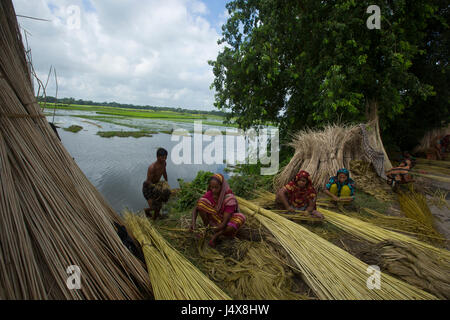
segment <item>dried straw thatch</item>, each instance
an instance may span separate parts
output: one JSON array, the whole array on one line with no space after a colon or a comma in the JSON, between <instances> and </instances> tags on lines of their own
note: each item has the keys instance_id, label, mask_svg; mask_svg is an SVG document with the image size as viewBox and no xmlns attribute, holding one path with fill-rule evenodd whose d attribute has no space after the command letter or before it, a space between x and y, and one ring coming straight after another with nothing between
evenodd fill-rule
<instances>
[{"instance_id":1,"label":"dried straw thatch","mask_svg":"<svg viewBox=\"0 0 450 320\"><path fill-rule=\"evenodd\" d=\"M380 177L385 178L385 171L392 167L381 142L379 142L376 122L366 125L343 126L331 125L322 130L304 130L299 132L293 136L293 140L288 145L295 149L295 154L289 163L274 180L274 188L277 190L291 181L299 170L305 170L311 174L314 186L319 189L324 186L330 176L334 176L339 169L344 167L350 168L350 160L365 160L373 164L376 171Z\"/></svg>"},{"instance_id":2,"label":"dried straw thatch","mask_svg":"<svg viewBox=\"0 0 450 320\"><path fill-rule=\"evenodd\" d=\"M290 256L302 274L305 281L320 299L359 299L363 300L378 299L437 299L432 295L382 272L382 285L379 290L368 289L367 282L368 277L367 273L368 265L348 253L305 228L274 213L257 206L244 199L238 198L240 208L245 214L254 215L274 236Z\"/></svg>"},{"instance_id":3,"label":"dried straw thatch","mask_svg":"<svg viewBox=\"0 0 450 320\"><path fill-rule=\"evenodd\" d=\"M109 206L80 170L48 124L37 103L31 85L29 72L19 29L11 0L1 0L0 5L0 219L0 295L5 299L139 299L151 296L149 279L143 264L129 252L118 237L114 223L122 224L120 218ZM75 264L81 268L81 290L69 290L66 284L68 279L67 268Z\"/></svg>"},{"instance_id":4,"label":"dried straw thatch","mask_svg":"<svg viewBox=\"0 0 450 320\"><path fill-rule=\"evenodd\" d=\"M440 139L446 135L450 134L450 123L447 127L443 128L439 128L431 130L424 135L424 136L420 141L419 145L416 146L413 150L414 153L418 153L421 152L426 153L430 151L430 149L434 149L437 143L437 140Z\"/></svg>"}]
</instances>

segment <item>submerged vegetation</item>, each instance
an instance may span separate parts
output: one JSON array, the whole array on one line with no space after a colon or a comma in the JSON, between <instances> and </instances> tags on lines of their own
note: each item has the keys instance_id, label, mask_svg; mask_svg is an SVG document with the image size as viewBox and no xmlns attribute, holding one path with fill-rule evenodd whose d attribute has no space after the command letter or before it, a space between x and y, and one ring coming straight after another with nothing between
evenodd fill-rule
<instances>
[{"instance_id":1,"label":"submerged vegetation","mask_svg":"<svg viewBox=\"0 0 450 320\"><path fill-rule=\"evenodd\" d=\"M69 132L76 133L77 133L83 129L83 127L75 125L73 125L67 128L64 128L64 130Z\"/></svg>"},{"instance_id":2,"label":"submerged vegetation","mask_svg":"<svg viewBox=\"0 0 450 320\"><path fill-rule=\"evenodd\" d=\"M152 134L155 134L159 132L138 131L100 131L96 133L101 137L105 138L120 137L132 137L136 138L147 137L152 137Z\"/></svg>"}]
</instances>

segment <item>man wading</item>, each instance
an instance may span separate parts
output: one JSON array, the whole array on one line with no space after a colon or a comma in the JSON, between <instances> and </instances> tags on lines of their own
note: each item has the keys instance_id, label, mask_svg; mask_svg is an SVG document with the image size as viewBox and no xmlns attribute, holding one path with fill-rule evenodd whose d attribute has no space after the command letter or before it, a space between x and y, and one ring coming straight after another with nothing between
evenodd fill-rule
<instances>
[{"instance_id":1,"label":"man wading","mask_svg":"<svg viewBox=\"0 0 450 320\"><path fill-rule=\"evenodd\" d=\"M145 212L148 217L151 217L151 212L154 211L153 220L156 220L159 215L160 209L161 211L162 204L168 201L171 193L170 188L167 181L168 181L166 169L166 161L168 153L165 149L161 148L157 152L157 161L150 165L148 169L147 176L147 180L143 184L143 194L148 203L149 208L145 209ZM166 181L160 181L162 175Z\"/></svg>"}]
</instances>

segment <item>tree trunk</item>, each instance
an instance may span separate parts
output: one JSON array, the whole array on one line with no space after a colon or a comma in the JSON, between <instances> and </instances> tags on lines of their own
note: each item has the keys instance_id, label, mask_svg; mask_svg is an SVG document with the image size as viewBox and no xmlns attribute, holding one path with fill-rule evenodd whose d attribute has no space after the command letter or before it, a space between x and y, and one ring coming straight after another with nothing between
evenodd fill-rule
<instances>
[{"instance_id":1,"label":"tree trunk","mask_svg":"<svg viewBox=\"0 0 450 320\"><path fill-rule=\"evenodd\" d=\"M385 158L384 164L385 170L391 170L392 166L391 162L386 152L381 138L379 122L378 111L378 102L374 100L368 100L366 104L366 109L368 112L368 120L370 126L373 130L369 136L370 142L373 147L378 151L383 153Z\"/></svg>"}]
</instances>

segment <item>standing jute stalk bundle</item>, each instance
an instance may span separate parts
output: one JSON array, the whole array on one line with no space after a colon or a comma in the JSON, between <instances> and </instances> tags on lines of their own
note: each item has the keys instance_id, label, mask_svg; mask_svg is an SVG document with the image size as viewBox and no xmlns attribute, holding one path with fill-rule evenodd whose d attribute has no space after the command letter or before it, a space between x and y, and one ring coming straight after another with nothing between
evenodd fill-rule
<instances>
[{"instance_id":1,"label":"standing jute stalk bundle","mask_svg":"<svg viewBox=\"0 0 450 320\"><path fill-rule=\"evenodd\" d=\"M381 288L376 290L370 290L368 286L368 265L364 263L347 252L329 242L305 228L270 211L257 206L247 200L238 198L241 211L246 214L253 215L272 233L293 260L301 272L306 282L320 299L345 299L378 300L391 299L395 300L406 299L437 299L432 295L381 272Z\"/></svg>"},{"instance_id":2,"label":"standing jute stalk bundle","mask_svg":"<svg viewBox=\"0 0 450 320\"><path fill-rule=\"evenodd\" d=\"M2 0L0 4L0 221L0 294L2 299L139 299L151 297L150 283L143 264L129 252L120 240L114 227L114 223L121 224L121 219L109 206L81 171L55 135L41 111L34 97L19 28L11 0ZM77 265L81 271L81 290L70 290L67 285L68 275L66 271L70 265Z\"/></svg>"},{"instance_id":3,"label":"standing jute stalk bundle","mask_svg":"<svg viewBox=\"0 0 450 320\"><path fill-rule=\"evenodd\" d=\"M141 245L144 253L145 259L147 264L155 298L157 300L230 300L232 299L219 288L190 262L169 245L164 239L151 225L147 219L128 212L125 212L125 220L127 225Z\"/></svg>"},{"instance_id":4,"label":"standing jute stalk bundle","mask_svg":"<svg viewBox=\"0 0 450 320\"><path fill-rule=\"evenodd\" d=\"M315 188L320 189L325 185L329 177L334 176L339 169L344 167L350 168L350 160L366 160L373 163L378 175L384 178L385 176L384 171L390 168L390 160L386 158L383 146L375 146L382 151L372 149L372 145L376 139L369 139L373 136L377 134L376 130L377 126L373 124L368 125L341 126L335 125L330 125L321 130L314 131L308 130L301 131L294 135L292 140L288 145L295 149L295 153L289 164L284 167L281 173L276 176L274 180L274 189L278 190L292 180L300 170L304 170L310 173Z\"/></svg>"},{"instance_id":5,"label":"standing jute stalk bundle","mask_svg":"<svg viewBox=\"0 0 450 320\"><path fill-rule=\"evenodd\" d=\"M448 127L434 129L427 132L420 141L418 145L414 148L413 152L415 153L422 152L427 152L431 149L434 149L437 144L437 140L445 136L446 135L450 134L450 125L446 126Z\"/></svg>"}]
</instances>

